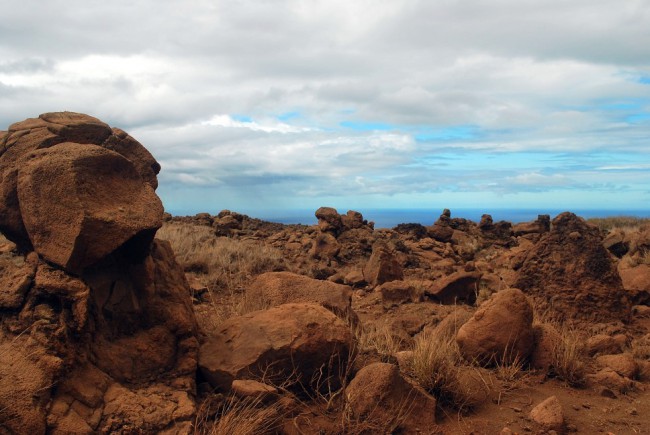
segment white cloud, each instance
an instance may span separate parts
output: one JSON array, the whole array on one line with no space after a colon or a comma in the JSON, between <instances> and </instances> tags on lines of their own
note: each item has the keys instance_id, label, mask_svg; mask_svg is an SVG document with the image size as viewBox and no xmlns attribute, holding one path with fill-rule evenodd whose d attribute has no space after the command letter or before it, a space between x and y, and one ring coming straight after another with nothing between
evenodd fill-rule
<instances>
[{"instance_id":1,"label":"white cloud","mask_svg":"<svg viewBox=\"0 0 650 435\"><path fill-rule=\"evenodd\" d=\"M403 0L384 2L376 0L328 1L294 0L230 2L223 0L108 2L70 0L0 2L3 13L0 37L0 128L43 112L59 110L83 111L128 131L150 149L163 165L162 181L179 188L202 186L223 189L243 203L252 191L275 197L298 195L408 195L412 192L518 189L522 191L596 185L597 176L574 169L595 152L631 153L638 162L623 161L620 155L606 164L588 166L612 187L649 188L644 178L624 177L621 172L649 164L648 138L650 133L650 86L641 82L650 72L650 24L650 4L643 0L566 1L498 0L492 2ZM497 158L492 164L451 165L449 172L425 159L450 150L465 157L522 153L526 168L503 171ZM572 167L526 160L525 155L531 152L574 154ZM422 131L435 133L429 141L415 140ZM345 121L359 122L360 128L346 127ZM442 133L466 130L460 137Z\"/></svg>"}]
</instances>

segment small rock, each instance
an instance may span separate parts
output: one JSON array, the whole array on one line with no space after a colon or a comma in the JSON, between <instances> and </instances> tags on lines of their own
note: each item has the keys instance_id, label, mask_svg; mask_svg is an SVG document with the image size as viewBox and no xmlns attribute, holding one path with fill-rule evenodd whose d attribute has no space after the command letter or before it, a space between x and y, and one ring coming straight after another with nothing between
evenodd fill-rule
<instances>
[{"instance_id":1,"label":"small rock","mask_svg":"<svg viewBox=\"0 0 650 435\"><path fill-rule=\"evenodd\" d=\"M556 396L551 396L533 408L529 415L532 420L541 425L548 430L562 431L564 424L564 416L561 404L560 403Z\"/></svg>"},{"instance_id":2,"label":"small rock","mask_svg":"<svg viewBox=\"0 0 650 435\"><path fill-rule=\"evenodd\" d=\"M271 386L254 380L235 380L232 382L231 389L235 396L242 398L250 398L262 402L267 402L277 397L278 393L277 388Z\"/></svg>"},{"instance_id":3,"label":"small rock","mask_svg":"<svg viewBox=\"0 0 650 435\"><path fill-rule=\"evenodd\" d=\"M599 390L599 395L603 397L606 397L612 399L617 399L617 397L615 393L610 389L605 387L601 387Z\"/></svg>"}]
</instances>

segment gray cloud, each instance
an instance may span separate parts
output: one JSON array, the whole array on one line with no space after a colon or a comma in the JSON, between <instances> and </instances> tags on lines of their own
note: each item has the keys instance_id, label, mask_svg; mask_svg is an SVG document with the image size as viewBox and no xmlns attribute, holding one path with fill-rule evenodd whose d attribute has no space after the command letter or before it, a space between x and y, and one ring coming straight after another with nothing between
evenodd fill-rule
<instances>
[{"instance_id":1,"label":"gray cloud","mask_svg":"<svg viewBox=\"0 0 650 435\"><path fill-rule=\"evenodd\" d=\"M358 199L445 192L551 192L559 190L615 190L626 184L634 191L647 191L650 180L618 171L595 171L590 159L594 153L609 153L610 164L627 165L623 153L634 155L638 164L650 163L647 139L650 135L650 45L650 4L643 1L531 1L498 0L494 2L399 0L389 2L292 0L231 2L199 0L173 1L105 2L71 0L0 2L3 13L0 31L0 128L43 112L59 110L86 112L127 130L153 152L162 164L163 199L188 207L188 189L205 189L236 204L245 204L247 195L281 198L290 196ZM557 160L558 153L570 153L567 162ZM485 164L487 152L499 157ZM542 154L553 161L539 161Z\"/></svg>"}]
</instances>

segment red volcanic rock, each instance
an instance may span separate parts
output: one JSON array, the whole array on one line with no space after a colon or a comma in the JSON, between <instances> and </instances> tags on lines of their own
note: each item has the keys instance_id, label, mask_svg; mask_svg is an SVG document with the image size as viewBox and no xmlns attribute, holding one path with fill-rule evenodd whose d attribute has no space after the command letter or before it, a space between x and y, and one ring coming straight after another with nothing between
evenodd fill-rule
<instances>
[{"instance_id":1,"label":"red volcanic rock","mask_svg":"<svg viewBox=\"0 0 650 435\"><path fill-rule=\"evenodd\" d=\"M399 369L396 365L378 362L369 365L361 369L346 389L345 393L353 415L360 420L385 429L392 428L401 428L400 433L420 433L429 429L435 424L436 399L401 376Z\"/></svg>"},{"instance_id":2,"label":"red volcanic rock","mask_svg":"<svg viewBox=\"0 0 650 435\"><path fill-rule=\"evenodd\" d=\"M25 158L29 158L32 152L42 149L55 148L60 144L67 142L89 145L96 145L119 154L131 162L141 179L153 189L157 187L157 174L161 167L147 150L137 141L120 129L112 129L106 124L91 116L71 112L43 113L37 118L30 119L11 125L4 135L0 134L0 231L26 251L31 247L30 239L24 226L18 199L17 184L18 172L23 167Z\"/></svg>"},{"instance_id":3,"label":"red volcanic rock","mask_svg":"<svg viewBox=\"0 0 650 435\"><path fill-rule=\"evenodd\" d=\"M315 213L315 215L318 220L318 225L321 231L333 234L334 236L338 235L341 231L343 224L341 218L336 209L329 207L320 207Z\"/></svg>"},{"instance_id":4,"label":"red volcanic rock","mask_svg":"<svg viewBox=\"0 0 650 435\"><path fill-rule=\"evenodd\" d=\"M344 319L356 318L356 314L352 312L351 303L352 291L349 286L321 280L314 279L309 277L288 272L268 272L258 276L247 289L247 295L264 306L271 307L289 303L310 302L319 304Z\"/></svg>"},{"instance_id":5,"label":"red volcanic rock","mask_svg":"<svg viewBox=\"0 0 650 435\"><path fill-rule=\"evenodd\" d=\"M153 239L155 232L162 224L162 204L151 186L143 181L133 164L120 154L95 145L68 143L63 143L56 146L31 152L23 161L22 167L18 170L17 189L21 215L32 245L36 251L46 259L76 273L106 256L132 238L137 238L144 252Z\"/></svg>"},{"instance_id":6,"label":"red volcanic rock","mask_svg":"<svg viewBox=\"0 0 650 435\"><path fill-rule=\"evenodd\" d=\"M443 304L453 304L460 303L473 304L476 300L478 292L478 285L482 276L482 272L470 272L460 271L434 281L432 285L425 289L425 295Z\"/></svg>"},{"instance_id":7,"label":"red volcanic rock","mask_svg":"<svg viewBox=\"0 0 650 435\"><path fill-rule=\"evenodd\" d=\"M223 391L230 390L232 382L236 379L255 379L263 374L281 376L284 380L290 376L296 376L304 386L315 388L328 385L328 380L334 384L338 382L339 369L344 368L352 346L352 335L348 325L320 305L308 303L293 303L228 319L206 341L200 348L199 361L200 370L211 385Z\"/></svg>"},{"instance_id":8,"label":"red volcanic rock","mask_svg":"<svg viewBox=\"0 0 650 435\"><path fill-rule=\"evenodd\" d=\"M541 234L550 231L551 222L549 215L538 215L538 219L536 221L519 223L513 226L512 231L515 236L520 236L528 234Z\"/></svg>"},{"instance_id":9,"label":"red volcanic rock","mask_svg":"<svg viewBox=\"0 0 650 435\"><path fill-rule=\"evenodd\" d=\"M147 151L127 134L86 115L56 112L15 124L0 139L0 229L23 250L36 249L25 257L7 251L0 256L0 380L0 430L12 433L124 433L136 429L145 433L188 433L196 410L193 395L198 353L197 328L186 278L168 243L152 239L162 220L162 206L154 191L159 166Z\"/></svg>"},{"instance_id":10,"label":"red volcanic rock","mask_svg":"<svg viewBox=\"0 0 650 435\"><path fill-rule=\"evenodd\" d=\"M540 239L528 252L519 271L514 286L535 297L541 305L551 308L557 316L588 320L627 320L630 315L630 303L619 276L607 250L603 246L599 229L573 214L568 212L558 215L553 221L553 228L549 233L545 233Z\"/></svg>"},{"instance_id":11,"label":"red volcanic rock","mask_svg":"<svg viewBox=\"0 0 650 435\"><path fill-rule=\"evenodd\" d=\"M525 360L531 354L534 344L534 335L532 327L533 313L532 307L524 294L519 289L507 289L496 293L487 301L482 304L472 317L459 329L456 339L462 354L469 361L475 360L487 365L504 362L509 363L516 359Z\"/></svg>"},{"instance_id":12,"label":"red volcanic rock","mask_svg":"<svg viewBox=\"0 0 650 435\"><path fill-rule=\"evenodd\" d=\"M366 282L374 286L382 284L386 282L403 279L403 268L392 251L384 243L377 243L373 246L372 255L363 269L363 274Z\"/></svg>"}]
</instances>

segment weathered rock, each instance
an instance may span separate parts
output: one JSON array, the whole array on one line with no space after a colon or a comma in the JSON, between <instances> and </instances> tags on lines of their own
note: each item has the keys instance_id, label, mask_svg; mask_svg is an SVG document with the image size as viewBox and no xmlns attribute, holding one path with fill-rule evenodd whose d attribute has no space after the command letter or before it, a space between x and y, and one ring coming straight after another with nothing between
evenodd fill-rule
<instances>
[{"instance_id":1,"label":"weathered rock","mask_svg":"<svg viewBox=\"0 0 650 435\"><path fill-rule=\"evenodd\" d=\"M571 213L562 213L553 220L553 229L548 233L544 234L536 244L527 254L514 285L528 294L536 297L542 308L551 308L556 317L566 317L590 321L596 319L600 321L613 320L628 320L630 313L630 302L608 253L603 246L599 229Z\"/></svg>"},{"instance_id":2,"label":"weathered rock","mask_svg":"<svg viewBox=\"0 0 650 435\"><path fill-rule=\"evenodd\" d=\"M556 396L551 396L534 407L531 411L529 416L534 421L548 430L554 430L560 432L564 429L564 413L561 405Z\"/></svg>"},{"instance_id":3,"label":"weathered rock","mask_svg":"<svg viewBox=\"0 0 650 435\"><path fill-rule=\"evenodd\" d=\"M596 358L597 363L602 367L612 369L621 376L632 379L638 374L638 366L633 356L629 353L621 353L623 354L607 355L601 355Z\"/></svg>"},{"instance_id":4,"label":"weathered rock","mask_svg":"<svg viewBox=\"0 0 650 435\"><path fill-rule=\"evenodd\" d=\"M62 143L69 142L91 146L96 145L119 154L131 163L143 182L147 184L154 190L157 186L157 174L161 167L145 148L122 130L110 127L97 119L86 115L71 112L45 113L34 119L30 119L11 125L0 146L0 231L17 244L24 252L31 249L30 238L23 224L23 219L17 191L18 173L32 153L38 150L58 147ZM111 172L104 168L100 173ZM51 180L47 180L49 184L57 185ZM58 186L65 190L67 186Z\"/></svg>"},{"instance_id":5,"label":"weathered rock","mask_svg":"<svg viewBox=\"0 0 650 435\"><path fill-rule=\"evenodd\" d=\"M482 304L472 317L461 327L456 337L461 352L468 361L476 360L484 364L490 364L513 361L517 358L524 360L528 358L533 349L534 343L534 336L532 328L533 313L531 305L524 294L519 289L507 289L494 294L489 300Z\"/></svg>"},{"instance_id":6,"label":"weathered rock","mask_svg":"<svg viewBox=\"0 0 650 435\"><path fill-rule=\"evenodd\" d=\"M220 212L216 219L212 220L212 225L215 230L216 235L221 236L229 236L235 231L242 230L242 224L243 216L238 214L233 213L227 210Z\"/></svg>"},{"instance_id":7,"label":"weathered rock","mask_svg":"<svg viewBox=\"0 0 650 435\"><path fill-rule=\"evenodd\" d=\"M327 260L333 259L337 256L341 249L340 245L334 236L329 233L321 233L316 235L310 253L313 258Z\"/></svg>"},{"instance_id":8,"label":"weathered rock","mask_svg":"<svg viewBox=\"0 0 650 435\"><path fill-rule=\"evenodd\" d=\"M460 271L434 281L432 285L425 288L425 295L443 304L455 304L460 303L469 304L473 304L476 300L478 292L478 285L482 276L482 272L470 272Z\"/></svg>"},{"instance_id":9,"label":"weathered rock","mask_svg":"<svg viewBox=\"0 0 650 435\"><path fill-rule=\"evenodd\" d=\"M634 389L634 383L631 379L623 377L614 370L610 368L605 368L592 375L587 375L586 377L588 381L592 386L594 385L608 388L624 394Z\"/></svg>"},{"instance_id":10,"label":"weathered rock","mask_svg":"<svg viewBox=\"0 0 650 435\"><path fill-rule=\"evenodd\" d=\"M436 399L420 388L412 384L402 377L397 366L385 363L373 363L361 369L350 383L345 392L351 411L356 418L382 430L392 431L398 428L407 433L413 433L430 429L435 423L435 417Z\"/></svg>"},{"instance_id":11,"label":"weathered rock","mask_svg":"<svg viewBox=\"0 0 650 435\"><path fill-rule=\"evenodd\" d=\"M9 199L0 205L0 226L8 231L22 249L33 246L39 254L7 257L16 267L3 269L2 279L12 297L0 321L0 432L21 433L120 433L133 431L188 433L196 409L192 396L198 356L197 329L186 280L167 242L151 241L162 217L162 207L154 191L159 166L142 146L123 132L82 114L49 114L11 126L9 139L5 135L0 152L0 194Z\"/></svg>"},{"instance_id":12,"label":"weathered rock","mask_svg":"<svg viewBox=\"0 0 650 435\"><path fill-rule=\"evenodd\" d=\"M518 236L517 237L529 234L540 234L545 233L550 231L551 223L549 215L538 215L538 220L530 222L525 222L514 225L512 229L514 236Z\"/></svg>"},{"instance_id":13,"label":"weathered rock","mask_svg":"<svg viewBox=\"0 0 650 435\"><path fill-rule=\"evenodd\" d=\"M38 261L38 257L34 252L25 257L8 254L0 254L0 309L18 310L22 307L26 293L32 285L35 274Z\"/></svg>"},{"instance_id":14,"label":"weathered rock","mask_svg":"<svg viewBox=\"0 0 650 435\"><path fill-rule=\"evenodd\" d=\"M623 287L632 294L639 292L644 292L647 294L650 290L650 265L646 264L640 264L634 267L623 267L619 266L618 271L622 281ZM646 295L646 300L637 302L649 302L649 301Z\"/></svg>"},{"instance_id":15,"label":"weathered rock","mask_svg":"<svg viewBox=\"0 0 650 435\"><path fill-rule=\"evenodd\" d=\"M144 182L132 163L121 155L98 146L85 144L63 143L55 147L34 151L24 160L17 177L17 191L22 219L34 249L46 259L76 273L93 264L130 240L133 245L132 253L138 248L140 258L144 257L157 229L162 225L162 204L150 185Z\"/></svg>"},{"instance_id":16,"label":"weathered rock","mask_svg":"<svg viewBox=\"0 0 650 435\"><path fill-rule=\"evenodd\" d=\"M281 305L267 310L259 311L226 320L217 331L212 334L200 348L199 365L202 374L213 386L225 391L229 390L234 379L258 379L263 375L285 379L294 375L306 387L315 389L326 386L329 380L334 387L339 381L340 368L345 367L352 345L352 338L349 326L329 311L317 304L303 303Z\"/></svg>"},{"instance_id":17,"label":"weathered rock","mask_svg":"<svg viewBox=\"0 0 650 435\"><path fill-rule=\"evenodd\" d=\"M422 299L422 293L414 281L407 281L397 280L385 283L379 286L377 290L381 293L384 306L400 305L401 304L411 302L420 302Z\"/></svg>"},{"instance_id":18,"label":"weathered rock","mask_svg":"<svg viewBox=\"0 0 650 435\"><path fill-rule=\"evenodd\" d=\"M629 240L626 240L626 235L624 231L620 229L614 229L603 239L603 246L610 252L618 258L622 258L629 250Z\"/></svg>"},{"instance_id":19,"label":"weathered rock","mask_svg":"<svg viewBox=\"0 0 650 435\"><path fill-rule=\"evenodd\" d=\"M372 255L363 269L363 274L366 282L375 287L386 282L403 279L403 269L392 250L382 243L377 243L373 248Z\"/></svg>"},{"instance_id":20,"label":"weathered rock","mask_svg":"<svg viewBox=\"0 0 650 435\"><path fill-rule=\"evenodd\" d=\"M427 232L428 236L437 241L444 243L451 241L454 234L454 229L447 225L443 225L438 223L434 224L434 225L427 227Z\"/></svg>"},{"instance_id":21,"label":"weathered rock","mask_svg":"<svg viewBox=\"0 0 650 435\"><path fill-rule=\"evenodd\" d=\"M313 302L321 305L343 319L351 319L357 316L352 312L351 303L352 291L349 286L338 284L328 281L319 280L289 272L268 272L258 276L247 289L247 295L254 300L260 302L260 306L267 307L273 307L289 303L296 303Z\"/></svg>"},{"instance_id":22,"label":"weathered rock","mask_svg":"<svg viewBox=\"0 0 650 435\"><path fill-rule=\"evenodd\" d=\"M315 211L316 218L318 219L318 223L319 229L323 232L329 233L336 236L341 232L343 225L341 218L336 209L329 207L322 207Z\"/></svg>"},{"instance_id":23,"label":"weathered rock","mask_svg":"<svg viewBox=\"0 0 650 435\"><path fill-rule=\"evenodd\" d=\"M363 216L360 212L349 210L345 215L341 215L341 221L344 228L348 230L361 228L366 225L367 225L367 221L363 220Z\"/></svg>"},{"instance_id":24,"label":"weathered rock","mask_svg":"<svg viewBox=\"0 0 650 435\"><path fill-rule=\"evenodd\" d=\"M433 335L440 338L442 340L446 340L455 338L460 328L473 316L473 312L470 308L461 305L457 307L450 313L439 323L435 327L433 331Z\"/></svg>"},{"instance_id":25,"label":"weathered rock","mask_svg":"<svg viewBox=\"0 0 650 435\"><path fill-rule=\"evenodd\" d=\"M589 355L592 356L599 354L617 354L623 352L622 347L620 343L615 339L611 336L603 334L598 334L588 338L586 342L586 348Z\"/></svg>"}]
</instances>

